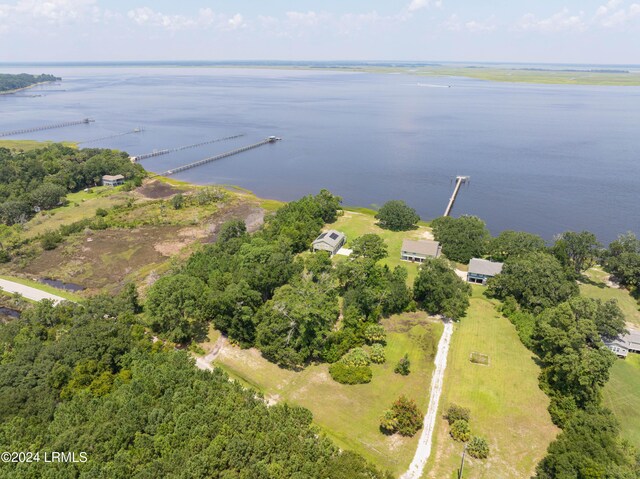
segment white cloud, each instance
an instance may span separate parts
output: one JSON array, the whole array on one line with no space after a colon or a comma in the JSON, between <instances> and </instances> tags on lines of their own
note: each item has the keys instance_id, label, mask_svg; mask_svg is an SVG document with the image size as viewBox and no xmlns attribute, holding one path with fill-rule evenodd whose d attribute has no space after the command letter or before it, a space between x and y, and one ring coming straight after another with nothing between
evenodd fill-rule
<instances>
[{"instance_id":1,"label":"white cloud","mask_svg":"<svg viewBox=\"0 0 640 479\"><path fill-rule=\"evenodd\" d=\"M619 28L624 26L636 18L640 19L640 4L636 3L632 4L627 8L621 4L624 3L620 0L611 0L605 4L599 7L596 11L592 23L598 26L606 28Z\"/></svg>"},{"instance_id":2,"label":"white cloud","mask_svg":"<svg viewBox=\"0 0 640 479\"><path fill-rule=\"evenodd\" d=\"M211 8L205 8L201 9L193 16L165 14L154 10L149 7L140 7L127 12L127 17L135 23L141 26L147 26L160 27L170 31L175 31L193 28L202 28L213 27L222 30L233 30L241 28L245 25L242 15L236 14L230 17L226 15L215 13Z\"/></svg>"},{"instance_id":3,"label":"white cloud","mask_svg":"<svg viewBox=\"0 0 640 479\"><path fill-rule=\"evenodd\" d=\"M42 21L49 24L65 24L83 20L93 16L98 8L95 4L96 0L20 0L14 4L0 4L0 18L3 18L3 26L6 31L9 27L32 26L33 22Z\"/></svg>"},{"instance_id":4,"label":"white cloud","mask_svg":"<svg viewBox=\"0 0 640 479\"><path fill-rule=\"evenodd\" d=\"M428 0L412 0L410 4L408 5L407 9L411 12L417 11L432 5L438 8L442 8L442 0L434 0L436 1Z\"/></svg>"},{"instance_id":5,"label":"white cloud","mask_svg":"<svg viewBox=\"0 0 640 479\"><path fill-rule=\"evenodd\" d=\"M445 29L454 32L466 31L472 33L493 32L497 27L496 23L496 19L494 15L483 21L474 20L462 21L457 14L452 14L448 19L443 22L440 26Z\"/></svg>"},{"instance_id":6,"label":"white cloud","mask_svg":"<svg viewBox=\"0 0 640 479\"><path fill-rule=\"evenodd\" d=\"M576 15L572 15L566 7L564 9L547 18L539 19L532 13L528 13L522 17L515 27L516 30L525 31L548 32L577 31L582 31L586 30L587 26L585 22L585 15L583 11Z\"/></svg>"}]
</instances>

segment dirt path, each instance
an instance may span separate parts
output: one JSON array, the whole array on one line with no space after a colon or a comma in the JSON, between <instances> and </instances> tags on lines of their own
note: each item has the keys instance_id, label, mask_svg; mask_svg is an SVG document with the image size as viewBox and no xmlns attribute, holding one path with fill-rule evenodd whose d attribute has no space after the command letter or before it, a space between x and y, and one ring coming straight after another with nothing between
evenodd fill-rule
<instances>
[{"instance_id":1,"label":"dirt path","mask_svg":"<svg viewBox=\"0 0 640 479\"><path fill-rule=\"evenodd\" d=\"M205 356L196 358L196 365L199 369L212 371L214 366L210 365L217 356L221 350L224 343L224 337L220 336L217 340L213 347L212 351Z\"/></svg>"},{"instance_id":2,"label":"dirt path","mask_svg":"<svg viewBox=\"0 0 640 479\"><path fill-rule=\"evenodd\" d=\"M435 359L435 370L432 377L428 409L424 419L423 427L416 452L412 461L408 469L401 477L401 479L420 479L423 473L424 468L431 452L433 434L437 416L438 407L443 385L443 378L447 363L447 358L453 327L451 320L444 323L444 330L438 345L437 353Z\"/></svg>"}]
</instances>

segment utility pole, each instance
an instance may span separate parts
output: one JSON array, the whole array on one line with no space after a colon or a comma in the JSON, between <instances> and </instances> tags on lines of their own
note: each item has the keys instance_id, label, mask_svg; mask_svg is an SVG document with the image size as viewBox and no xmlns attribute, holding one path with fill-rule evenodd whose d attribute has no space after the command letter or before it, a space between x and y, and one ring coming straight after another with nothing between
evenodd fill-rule
<instances>
[{"instance_id":1,"label":"utility pole","mask_svg":"<svg viewBox=\"0 0 640 479\"><path fill-rule=\"evenodd\" d=\"M458 479L462 479L463 477L463 473L465 457L467 446L467 444L465 443L462 454L461 463L460 470L459 468L458 475Z\"/></svg>"}]
</instances>

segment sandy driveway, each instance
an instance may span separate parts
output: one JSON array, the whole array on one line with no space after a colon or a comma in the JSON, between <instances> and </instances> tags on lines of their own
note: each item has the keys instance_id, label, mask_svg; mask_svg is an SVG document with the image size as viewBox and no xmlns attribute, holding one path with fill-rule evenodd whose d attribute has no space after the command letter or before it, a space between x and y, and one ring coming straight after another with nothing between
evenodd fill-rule
<instances>
[{"instance_id":1,"label":"sandy driveway","mask_svg":"<svg viewBox=\"0 0 640 479\"><path fill-rule=\"evenodd\" d=\"M35 288L10 281L4 279L0 279L0 288L4 291L10 293L19 293L25 298L37 301L44 299L49 299L56 303L66 300L65 298L49 293L40 290Z\"/></svg>"},{"instance_id":2,"label":"sandy driveway","mask_svg":"<svg viewBox=\"0 0 640 479\"><path fill-rule=\"evenodd\" d=\"M408 469L401 477L401 479L420 479L427 461L430 455L432 446L432 438L436 421L439 402L442 390L444 373L447 365L447 357L453 329L453 325L451 321L444 322L444 330L438 345L437 353L435 359L435 370L432 377L428 409L424 419L423 428L415 455Z\"/></svg>"}]
</instances>

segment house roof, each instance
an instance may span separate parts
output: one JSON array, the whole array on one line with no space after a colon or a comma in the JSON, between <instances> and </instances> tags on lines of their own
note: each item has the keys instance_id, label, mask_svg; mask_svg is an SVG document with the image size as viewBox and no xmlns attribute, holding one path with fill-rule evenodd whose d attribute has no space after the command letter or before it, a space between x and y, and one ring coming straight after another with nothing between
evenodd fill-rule
<instances>
[{"instance_id":1,"label":"house roof","mask_svg":"<svg viewBox=\"0 0 640 479\"><path fill-rule=\"evenodd\" d=\"M503 263L497 262L493 262L488 260L476 258L472 258L469 263L468 272L474 274L489 276L494 276L502 272Z\"/></svg>"},{"instance_id":2,"label":"house roof","mask_svg":"<svg viewBox=\"0 0 640 479\"><path fill-rule=\"evenodd\" d=\"M440 246L439 242L435 241L427 240L419 241L404 239L402 245L402 251L417 254L436 257L439 253Z\"/></svg>"},{"instance_id":3,"label":"house roof","mask_svg":"<svg viewBox=\"0 0 640 479\"><path fill-rule=\"evenodd\" d=\"M614 344L625 347L625 348L637 351L640 350L640 330L629 330L629 334L624 335L617 338L611 341L606 341L605 343L608 347L610 344Z\"/></svg>"},{"instance_id":4,"label":"house roof","mask_svg":"<svg viewBox=\"0 0 640 479\"><path fill-rule=\"evenodd\" d=\"M109 181L124 180L124 176L120 174L116 175L104 175L102 178L103 181Z\"/></svg>"},{"instance_id":5,"label":"house roof","mask_svg":"<svg viewBox=\"0 0 640 479\"><path fill-rule=\"evenodd\" d=\"M324 243L328 245L333 248L337 247L340 243L345 237L344 233L339 232L335 230L330 230L321 233L313 242L314 247L319 244Z\"/></svg>"}]
</instances>

